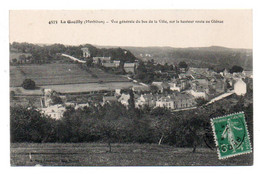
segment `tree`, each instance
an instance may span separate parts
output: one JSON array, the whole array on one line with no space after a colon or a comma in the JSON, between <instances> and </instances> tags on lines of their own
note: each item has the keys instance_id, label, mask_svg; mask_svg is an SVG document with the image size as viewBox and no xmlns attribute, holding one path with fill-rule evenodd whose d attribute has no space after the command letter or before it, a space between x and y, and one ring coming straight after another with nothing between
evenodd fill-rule
<instances>
[{"instance_id":1,"label":"tree","mask_svg":"<svg viewBox=\"0 0 260 174\"><path fill-rule=\"evenodd\" d=\"M239 66L235 65L230 69L230 73L232 73L243 72L243 68Z\"/></svg>"},{"instance_id":2,"label":"tree","mask_svg":"<svg viewBox=\"0 0 260 174\"><path fill-rule=\"evenodd\" d=\"M125 107L122 104L118 103L113 103L111 104L106 104L102 107L99 108L98 113L95 114L95 120L91 126L91 134L97 137L99 137L106 142L107 142L109 150L106 152L111 152L112 150L111 143L116 142L118 142L129 135L129 130L131 127L131 121L128 117L127 111Z\"/></svg>"},{"instance_id":3,"label":"tree","mask_svg":"<svg viewBox=\"0 0 260 174\"><path fill-rule=\"evenodd\" d=\"M189 140L191 144L193 147L193 153L196 152L196 149L198 145L202 144L203 140L203 136L205 135L205 120L203 118L199 118L193 117L187 121L188 134Z\"/></svg>"},{"instance_id":4,"label":"tree","mask_svg":"<svg viewBox=\"0 0 260 174\"><path fill-rule=\"evenodd\" d=\"M58 96L56 95L52 95L51 98L53 106L54 105L58 104L62 104L63 103L62 99Z\"/></svg>"},{"instance_id":5,"label":"tree","mask_svg":"<svg viewBox=\"0 0 260 174\"><path fill-rule=\"evenodd\" d=\"M10 98L11 100L14 99L15 96L15 92L14 91L10 91Z\"/></svg>"},{"instance_id":6,"label":"tree","mask_svg":"<svg viewBox=\"0 0 260 174\"><path fill-rule=\"evenodd\" d=\"M86 62L87 67L91 67L93 63L93 58L88 58Z\"/></svg>"},{"instance_id":7,"label":"tree","mask_svg":"<svg viewBox=\"0 0 260 174\"><path fill-rule=\"evenodd\" d=\"M152 94L156 94L159 90L159 88L157 86L153 85L151 85L150 88Z\"/></svg>"},{"instance_id":8,"label":"tree","mask_svg":"<svg viewBox=\"0 0 260 174\"><path fill-rule=\"evenodd\" d=\"M19 59L20 63L25 63L26 59L26 56L23 54L19 56Z\"/></svg>"},{"instance_id":9,"label":"tree","mask_svg":"<svg viewBox=\"0 0 260 174\"><path fill-rule=\"evenodd\" d=\"M15 58L13 59L12 60L13 63L17 63L17 59Z\"/></svg>"},{"instance_id":10,"label":"tree","mask_svg":"<svg viewBox=\"0 0 260 174\"><path fill-rule=\"evenodd\" d=\"M161 144L163 141L163 139L167 138L170 133L172 127L174 123L170 121L170 115L169 113L168 115L166 110L166 115L157 115L157 116L153 118L151 125L151 126L155 131L155 135L159 136L158 137L158 145L162 145Z\"/></svg>"},{"instance_id":11,"label":"tree","mask_svg":"<svg viewBox=\"0 0 260 174\"><path fill-rule=\"evenodd\" d=\"M146 67L143 61L140 61L139 65L136 70L137 70L137 73L141 72L146 73L147 71Z\"/></svg>"},{"instance_id":12,"label":"tree","mask_svg":"<svg viewBox=\"0 0 260 174\"><path fill-rule=\"evenodd\" d=\"M130 97L128 101L129 105L130 110L131 109L134 109L135 107L134 94L132 90L132 88L129 92Z\"/></svg>"},{"instance_id":13,"label":"tree","mask_svg":"<svg viewBox=\"0 0 260 174\"><path fill-rule=\"evenodd\" d=\"M30 109L23 107L19 106L17 107L11 107L10 112L10 122L11 142L42 142L43 140L50 141L47 139L51 137L48 135L50 135L52 131L51 122L50 122L52 119L48 117L43 117L40 112L34 109Z\"/></svg>"},{"instance_id":14,"label":"tree","mask_svg":"<svg viewBox=\"0 0 260 174\"><path fill-rule=\"evenodd\" d=\"M181 61L180 63L179 61L179 68L182 68L187 69L188 67L187 63L185 61Z\"/></svg>"},{"instance_id":15,"label":"tree","mask_svg":"<svg viewBox=\"0 0 260 174\"><path fill-rule=\"evenodd\" d=\"M102 62L100 58L99 57L96 65L99 67L103 66L102 65Z\"/></svg>"},{"instance_id":16,"label":"tree","mask_svg":"<svg viewBox=\"0 0 260 174\"><path fill-rule=\"evenodd\" d=\"M200 98L196 98L195 100L197 104L197 106L201 106L207 103L208 101L202 97L198 97Z\"/></svg>"},{"instance_id":17,"label":"tree","mask_svg":"<svg viewBox=\"0 0 260 174\"><path fill-rule=\"evenodd\" d=\"M36 85L34 81L30 79L25 79L22 84L22 86L24 89L28 89L31 90L36 88Z\"/></svg>"},{"instance_id":18,"label":"tree","mask_svg":"<svg viewBox=\"0 0 260 174\"><path fill-rule=\"evenodd\" d=\"M75 112L75 108L71 106L67 106L62 118L59 126L60 130L58 133L60 134L59 136L63 142L72 142L74 137L73 132L73 125L76 125L74 124L73 124L75 117L74 119Z\"/></svg>"}]
</instances>

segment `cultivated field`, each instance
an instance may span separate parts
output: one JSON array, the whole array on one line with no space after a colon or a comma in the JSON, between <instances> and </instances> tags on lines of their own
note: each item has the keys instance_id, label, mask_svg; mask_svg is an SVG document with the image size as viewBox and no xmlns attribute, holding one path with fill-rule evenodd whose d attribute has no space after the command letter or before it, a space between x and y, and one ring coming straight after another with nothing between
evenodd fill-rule
<instances>
[{"instance_id":1,"label":"cultivated field","mask_svg":"<svg viewBox=\"0 0 260 174\"><path fill-rule=\"evenodd\" d=\"M231 158L224 160L219 160L217 156L217 152L206 148L198 148L196 153L192 153L190 148L176 148L167 145L147 144L112 144L112 153L107 152L108 148L106 144L98 143L79 143L75 144L71 143L61 144L63 143L45 144L41 144L31 143L27 144L23 143L13 143L11 146L11 166L32 166L37 164L47 166L186 166L184 165L193 166L221 166L226 165L230 166L235 165L253 165L253 157L252 153Z\"/></svg>"},{"instance_id":2,"label":"cultivated field","mask_svg":"<svg viewBox=\"0 0 260 174\"><path fill-rule=\"evenodd\" d=\"M35 81L37 86L51 85L74 84L92 83L105 82L125 82L130 80L122 76L110 74L104 72L96 68L90 68L88 72L79 68L78 64L61 64L55 63L54 64L32 65L10 66L10 86L13 87L21 86L23 80L27 78L31 79Z\"/></svg>"}]
</instances>

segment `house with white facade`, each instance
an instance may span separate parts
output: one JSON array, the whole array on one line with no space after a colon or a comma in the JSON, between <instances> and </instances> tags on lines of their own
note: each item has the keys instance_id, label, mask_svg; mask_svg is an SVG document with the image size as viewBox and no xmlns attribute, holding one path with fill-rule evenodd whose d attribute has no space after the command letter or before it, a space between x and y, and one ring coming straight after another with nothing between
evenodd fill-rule
<instances>
[{"instance_id":1,"label":"house with white facade","mask_svg":"<svg viewBox=\"0 0 260 174\"><path fill-rule=\"evenodd\" d=\"M128 106L129 104L129 102L128 102L130 98L130 94L128 94L122 93L122 94L118 100L118 102L119 102L125 106Z\"/></svg>"},{"instance_id":2,"label":"house with white facade","mask_svg":"<svg viewBox=\"0 0 260 174\"><path fill-rule=\"evenodd\" d=\"M54 119L58 119L57 120L62 118L63 116L64 111L65 113L66 108L60 104L56 105L52 105L45 108L41 108L40 110L42 114L43 113L45 115L49 116Z\"/></svg>"},{"instance_id":3,"label":"house with white facade","mask_svg":"<svg viewBox=\"0 0 260 174\"><path fill-rule=\"evenodd\" d=\"M171 97L169 96L165 97L163 97L159 98L156 102L156 107L165 107L169 109L175 109L175 104Z\"/></svg>"},{"instance_id":4,"label":"house with white facade","mask_svg":"<svg viewBox=\"0 0 260 174\"><path fill-rule=\"evenodd\" d=\"M237 95L241 96L239 95L245 95L247 91L247 86L245 82L241 79L238 79L234 84L234 91Z\"/></svg>"},{"instance_id":5,"label":"house with white facade","mask_svg":"<svg viewBox=\"0 0 260 174\"><path fill-rule=\"evenodd\" d=\"M156 106L156 96L152 94L143 94L135 100L135 107L140 108L146 105L152 108Z\"/></svg>"},{"instance_id":6,"label":"house with white facade","mask_svg":"<svg viewBox=\"0 0 260 174\"><path fill-rule=\"evenodd\" d=\"M181 91L181 87L179 86L177 86L177 82L172 82L168 83L170 86L170 90L175 91L181 92L179 91Z\"/></svg>"},{"instance_id":7,"label":"house with white facade","mask_svg":"<svg viewBox=\"0 0 260 174\"><path fill-rule=\"evenodd\" d=\"M183 93L174 93L176 94L165 96L159 97L156 101L156 107L165 107L169 109L175 110L176 109L180 109L189 108L195 106L196 102L195 103L195 98L191 95Z\"/></svg>"}]
</instances>

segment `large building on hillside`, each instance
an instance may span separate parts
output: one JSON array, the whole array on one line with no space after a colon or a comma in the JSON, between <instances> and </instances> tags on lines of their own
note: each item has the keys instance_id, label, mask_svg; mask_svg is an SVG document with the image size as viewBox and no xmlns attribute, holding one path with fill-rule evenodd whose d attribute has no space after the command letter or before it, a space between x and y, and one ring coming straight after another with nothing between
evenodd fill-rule
<instances>
[{"instance_id":1,"label":"large building on hillside","mask_svg":"<svg viewBox=\"0 0 260 174\"><path fill-rule=\"evenodd\" d=\"M176 93L172 95L159 97L156 101L156 106L154 107L165 107L169 109L175 110L177 109L181 109L193 107L196 105L195 99L192 95L181 93Z\"/></svg>"},{"instance_id":2,"label":"large building on hillside","mask_svg":"<svg viewBox=\"0 0 260 174\"><path fill-rule=\"evenodd\" d=\"M86 47L82 48L81 49L83 53L83 57L87 58L91 56L89 49Z\"/></svg>"}]
</instances>

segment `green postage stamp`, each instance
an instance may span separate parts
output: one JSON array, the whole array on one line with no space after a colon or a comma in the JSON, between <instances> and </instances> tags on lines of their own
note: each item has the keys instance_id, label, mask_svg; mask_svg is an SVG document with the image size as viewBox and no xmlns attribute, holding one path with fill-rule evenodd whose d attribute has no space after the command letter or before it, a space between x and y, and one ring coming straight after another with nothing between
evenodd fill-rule
<instances>
[{"instance_id":1,"label":"green postage stamp","mask_svg":"<svg viewBox=\"0 0 260 174\"><path fill-rule=\"evenodd\" d=\"M218 155L219 159L223 159L235 156L252 152L252 150L248 132L244 114L243 112L239 112L241 113L236 113L221 117L219 117L211 119L211 123L213 130L216 146L218 151Z\"/></svg>"}]
</instances>

